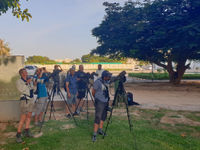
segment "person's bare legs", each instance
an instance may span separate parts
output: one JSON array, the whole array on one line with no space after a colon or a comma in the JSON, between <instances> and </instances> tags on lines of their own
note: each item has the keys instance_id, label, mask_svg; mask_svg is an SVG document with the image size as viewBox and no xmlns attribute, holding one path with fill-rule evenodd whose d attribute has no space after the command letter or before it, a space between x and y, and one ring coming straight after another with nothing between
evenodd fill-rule
<instances>
[{"instance_id":1,"label":"person's bare legs","mask_svg":"<svg viewBox=\"0 0 200 150\"><path fill-rule=\"evenodd\" d=\"M38 118L41 123L42 121L42 119L43 113L42 111L39 115L39 118Z\"/></svg>"},{"instance_id":2,"label":"person's bare legs","mask_svg":"<svg viewBox=\"0 0 200 150\"><path fill-rule=\"evenodd\" d=\"M22 128L26 119L26 114L21 114L20 118L20 122L19 123L17 132L20 133L21 133Z\"/></svg>"},{"instance_id":3,"label":"person's bare legs","mask_svg":"<svg viewBox=\"0 0 200 150\"><path fill-rule=\"evenodd\" d=\"M103 129L104 120L103 122L101 119L99 127L101 129Z\"/></svg>"},{"instance_id":4,"label":"person's bare legs","mask_svg":"<svg viewBox=\"0 0 200 150\"><path fill-rule=\"evenodd\" d=\"M28 112L28 114L26 116L26 124L25 129L29 129L32 115L32 112Z\"/></svg>"}]
</instances>

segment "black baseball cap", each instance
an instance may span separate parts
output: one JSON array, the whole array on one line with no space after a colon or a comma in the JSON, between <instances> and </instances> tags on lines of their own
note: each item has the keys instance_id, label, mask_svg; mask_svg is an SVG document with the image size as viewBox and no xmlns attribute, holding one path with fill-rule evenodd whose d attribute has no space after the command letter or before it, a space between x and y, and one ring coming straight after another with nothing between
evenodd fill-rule
<instances>
[{"instance_id":1,"label":"black baseball cap","mask_svg":"<svg viewBox=\"0 0 200 150\"><path fill-rule=\"evenodd\" d=\"M106 70L102 72L102 78L107 77L111 77L112 75L113 74Z\"/></svg>"}]
</instances>

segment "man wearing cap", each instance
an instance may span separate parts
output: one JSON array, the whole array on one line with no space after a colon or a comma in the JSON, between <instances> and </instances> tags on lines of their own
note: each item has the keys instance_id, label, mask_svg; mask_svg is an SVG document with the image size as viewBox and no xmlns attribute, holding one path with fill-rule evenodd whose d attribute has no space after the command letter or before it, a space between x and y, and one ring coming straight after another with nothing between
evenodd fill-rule
<instances>
[{"instance_id":1,"label":"man wearing cap","mask_svg":"<svg viewBox=\"0 0 200 150\"><path fill-rule=\"evenodd\" d=\"M67 75L66 82L66 86L67 98L67 102L69 106L71 106L73 112L75 113L76 104L77 88L77 78L75 74L75 68L71 68L69 71L69 75ZM71 115L70 111L66 105L66 117L69 118L71 117Z\"/></svg>"},{"instance_id":2,"label":"man wearing cap","mask_svg":"<svg viewBox=\"0 0 200 150\"><path fill-rule=\"evenodd\" d=\"M105 70L105 71L102 72L102 74L101 78L97 79L94 83L92 93L95 98L95 113L94 130L92 140L94 143L96 140L97 133L101 135L104 135L104 133L102 129L103 127L104 121L106 120L107 114L107 110L109 98L109 94L108 87L107 85L112 75L111 73Z\"/></svg>"}]
</instances>

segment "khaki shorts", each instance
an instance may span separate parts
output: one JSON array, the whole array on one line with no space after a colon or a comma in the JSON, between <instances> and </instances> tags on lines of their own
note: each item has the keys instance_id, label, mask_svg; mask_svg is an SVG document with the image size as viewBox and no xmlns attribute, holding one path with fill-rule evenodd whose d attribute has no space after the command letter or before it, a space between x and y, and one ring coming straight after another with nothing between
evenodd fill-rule
<instances>
[{"instance_id":1,"label":"khaki shorts","mask_svg":"<svg viewBox=\"0 0 200 150\"><path fill-rule=\"evenodd\" d=\"M47 99L49 98L45 97L41 97L43 98L39 98L36 102L35 107L35 114L39 115L40 113L45 111L47 104Z\"/></svg>"},{"instance_id":2,"label":"khaki shorts","mask_svg":"<svg viewBox=\"0 0 200 150\"><path fill-rule=\"evenodd\" d=\"M29 112L33 112L34 106L34 100L32 99L28 100L27 101L25 100L20 100L20 108L21 114L27 114Z\"/></svg>"}]
</instances>

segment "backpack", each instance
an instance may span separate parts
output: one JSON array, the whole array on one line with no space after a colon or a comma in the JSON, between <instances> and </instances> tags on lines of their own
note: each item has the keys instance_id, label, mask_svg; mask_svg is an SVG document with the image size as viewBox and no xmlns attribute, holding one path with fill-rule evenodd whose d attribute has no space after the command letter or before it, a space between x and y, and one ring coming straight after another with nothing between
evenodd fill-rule
<instances>
[{"instance_id":1,"label":"backpack","mask_svg":"<svg viewBox=\"0 0 200 150\"><path fill-rule=\"evenodd\" d=\"M130 106L135 105L139 105L139 103L133 101L133 94L130 92L127 93L127 99L129 107Z\"/></svg>"}]
</instances>

